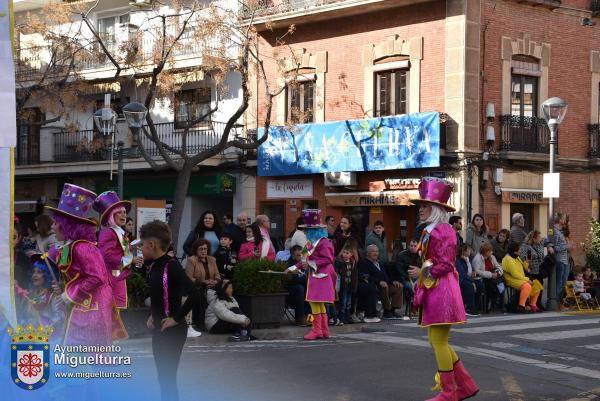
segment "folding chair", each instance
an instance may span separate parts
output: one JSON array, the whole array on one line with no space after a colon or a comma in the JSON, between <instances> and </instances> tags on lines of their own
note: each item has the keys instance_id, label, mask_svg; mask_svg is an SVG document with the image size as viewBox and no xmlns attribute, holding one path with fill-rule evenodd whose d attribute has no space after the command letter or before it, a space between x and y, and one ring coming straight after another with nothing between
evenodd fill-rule
<instances>
[{"instance_id":1,"label":"folding chair","mask_svg":"<svg viewBox=\"0 0 600 401\"><path fill-rule=\"evenodd\" d=\"M586 310L590 310L592 309L588 303L575 294L573 286L573 281L568 281L564 288L565 292L565 296L563 299L563 305L569 307L576 307L579 311Z\"/></svg>"}]
</instances>

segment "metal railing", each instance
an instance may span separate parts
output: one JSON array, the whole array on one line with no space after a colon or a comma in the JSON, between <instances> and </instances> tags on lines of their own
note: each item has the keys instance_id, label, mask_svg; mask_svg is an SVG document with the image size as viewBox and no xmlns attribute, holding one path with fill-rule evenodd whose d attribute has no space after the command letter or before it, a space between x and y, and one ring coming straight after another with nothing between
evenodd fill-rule
<instances>
[{"instance_id":1,"label":"metal railing","mask_svg":"<svg viewBox=\"0 0 600 401\"><path fill-rule=\"evenodd\" d=\"M41 79L44 73L49 78L67 73L67 68L74 54L65 54L61 57L57 57L50 46L33 46L35 47L17 49L15 60L15 73L17 82L23 82ZM186 31L176 44L171 53L173 57L200 57L208 55L215 57L235 57L235 44L222 40L217 35L205 41L198 40L194 37L193 29ZM104 43L111 54L122 66L127 65L125 61L127 52L136 52L134 59L136 65L152 65L155 53L161 50L156 40L150 37L145 37L136 44L127 42L121 42L116 39L106 38ZM113 67L112 61L98 48L78 49L75 53L74 70L78 72ZM129 45L131 49L125 49L124 45ZM55 54L55 60L51 59Z\"/></svg>"},{"instance_id":2,"label":"metal railing","mask_svg":"<svg viewBox=\"0 0 600 401\"><path fill-rule=\"evenodd\" d=\"M41 163L62 163L110 160L112 150L115 160L118 156L118 149L112 147L112 135L105 136L94 130L81 130L76 132L60 131L51 134L53 143L50 147L54 150L50 156L46 151L46 161L40 161L40 138L31 138L31 134L27 133L18 136L17 153L17 165L33 165ZM222 138L226 124L225 122L207 121L189 129L187 136L187 153L191 155L216 146ZM176 129L174 122L154 123L159 140L177 151L181 151L183 129ZM144 134L140 134L140 140L150 156L155 157L161 156L156 144ZM138 147L124 149L124 158L142 158L141 153ZM235 125L229 133L230 140L243 134L242 125ZM169 152L172 156L177 157L175 153Z\"/></svg>"},{"instance_id":3,"label":"metal railing","mask_svg":"<svg viewBox=\"0 0 600 401\"><path fill-rule=\"evenodd\" d=\"M600 15L600 0L592 0L590 6L590 11L592 11L593 15L596 16Z\"/></svg>"},{"instance_id":4,"label":"metal railing","mask_svg":"<svg viewBox=\"0 0 600 401\"><path fill-rule=\"evenodd\" d=\"M590 158L600 158L600 124L588 124L589 145L588 156Z\"/></svg>"},{"instance_id":5,"label":"metal railing","mask_svg":"<svg viewBox=\"0 0 600 401\"><path fill-rule=\"evenodd\" d=\"M539 153L545 153L549 152L549 144L550 136L549 129L544 119L536 117L529 117L509 115L503 115L500 120L501 124L502 139L501 148L504 151L515 151Z\"/></svg>"}]
</instances>

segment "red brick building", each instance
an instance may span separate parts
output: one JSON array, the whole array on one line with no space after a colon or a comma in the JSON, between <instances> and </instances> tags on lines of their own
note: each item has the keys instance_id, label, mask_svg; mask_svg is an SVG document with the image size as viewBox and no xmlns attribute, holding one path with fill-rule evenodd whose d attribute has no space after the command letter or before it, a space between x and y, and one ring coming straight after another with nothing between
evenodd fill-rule
<instances>
[{"instance_id":1,"label":"red brick building","mask_svg":"<svg viewBox=\"0 0 600 401\"><path fill-rule=\"evenodd\" d=\"M315 3L301 2L267 5L254 19L268 79L272 86L285 82L287 71L297 68L299 81L274 99L273 123L283 126L298 108L308 123L435 111L442 115L439 168L359 172L343 176L347 185L333 186L336 175L310 174L299 176L257 177L257 211L270 214L277 235L287 235L303 207L320 207L326 215L352 214L364 230L377 219L384 219L389 241L410 239L416 220L416 209L408 202L415 193L415 179L425 174L444 175L456 183L457 189L451 200L465 220L477 212L484 214L492 233L510 225L510 217L515 211L525 214L528 228L547 229L547 201L541 197L542 174L548 170L549 133L538 107L547 97L558 96L569 102L569 110L559 132L557 170L561 173L560 196L555 209L570 214L574 241L584 239L589 218L598 216L598 195L600 187L597 168L599 157L600 26L596 26L599 2L580 0L481 1L475 0L419 1L327 1ZM257 78L254 102L245 120L251 125L264 120L264 87ZM391 193L393 199L374 200ZM294 25L294 33L285 35L287 28Z\"/></svg>"}]
</instances>

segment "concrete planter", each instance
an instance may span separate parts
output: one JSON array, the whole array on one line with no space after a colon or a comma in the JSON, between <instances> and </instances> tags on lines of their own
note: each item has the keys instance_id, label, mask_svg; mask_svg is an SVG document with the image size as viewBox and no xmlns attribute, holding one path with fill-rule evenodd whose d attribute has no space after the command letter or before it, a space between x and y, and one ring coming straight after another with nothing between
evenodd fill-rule
<instances>
[{"instance_id":1,"label":"concrete planter","mask_svg":"<svg viewBox=\"0 0 600 401\"><path fill-rule=\"evenodd\" d=\"M235 295L242 311L251 319L253 327L258 328L280 327L284 312L285 300L287 293L283 292L284 293L267 294L247 296L245 295Z\"/></svg>"}]
</instances>

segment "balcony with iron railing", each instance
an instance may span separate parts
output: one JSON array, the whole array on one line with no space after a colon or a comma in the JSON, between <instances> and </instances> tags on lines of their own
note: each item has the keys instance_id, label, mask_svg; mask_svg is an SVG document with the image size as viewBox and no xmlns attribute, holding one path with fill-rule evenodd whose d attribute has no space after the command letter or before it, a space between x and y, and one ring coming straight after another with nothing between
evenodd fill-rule
<instances>
[{"instance_id":1,"label":"balcony with iron railing","mask_svg":"<svg viewBox=\"0 0 600 401\"><path fill-rule=\"evenodd\" d=\"M270 29L271 22L280 21L285 21L290 24L296 24L328 20L333 16L336 18L355 15L363 15L368 12L384 10L426 2L431 0L398 0L394 1L382 0L259 0L258 5L251 8L247 7L242 7L242 14L247 23L251 21L259 30Z\"/></svg>"},{"instance_id":2,"label":"balcony with iron railing","mask_svg":"<svg viewBox=\"0 0 600 401\"><path fill-rule=\"evenodd\" d=\"M76 48L71 52L54 50L49 46L34 46L18 49L15 56L15 72L17 82L39 81L45 75L48 79L65 76L72 59L73 61L73 71L84 75L90 72L107 69L113 70L114 66L108 57L100 49ZM182 36L173 48L172 55L175 60L180 60L198 58L209 56L216 57L233 57L236 53L235 44L224 45L226 43L217 36L206 41L196 40L191 30ZM135 44L127 43L131 47L128 51L134 51L135 64L140 67L153 65L155 53L160 51L159 45L153 37L145 37ZM112 55L120 60L125 58L123 47L127 42L120 42L116 39L105 38L104 44ZM127 63L121 63L122 68Z\"/></svg>"},{"instance_id":3,"label":"balcony with iron railing","mask_svg":"<svg viewBox=\"0 0 600 401\"><path fill-rule=\"evenodd\" d=\"M515 115L502 115L500 119L502 136L501 139L501 151L506 152L521 152L539 154L548 154L550 147L550 132L545 120L537 117L527 117Z\"/></svg>"},{"instance_id":4,"label":"balcony with iron railing","mask_svg":"<svg viewBox=\"0 0 600 401\"><path fill-rule=\"evenodd\" d=\"M97 162L107 161L111 159L111 151L114 159L118 157L117 148L112 146L112 135L106 136L95 130L83 130L72 132L63 130L44 133L42 138L35 138L26 130L18 130L24 132L18 135L17 142L16 165L23 166L52 163ZM206 121L188 130L186 148L188 154L193 155L217 145L223 136L226 122ZM182 135L184 130L176 128L176 124L172 122L154 123L159 140L176 151L182 151ZM148 154L152 157L160 158L160 153L155 143L144 134L140 134L140 140ZM128 159L138 159L142 157L139 147L135 145L124 149L123 156ZM228 135L231 139L243 137L242 125L235 125ZM177 153L167 152L174 158L178 157Z\"/></svg>"},{"instance_id":5,"label":"balcony with iron railing","mask_svg":"<svg viewBox=\"0 0 600 401\"><path fill-rule=\"evenodd\" d=\"M588 124L589 145L588 156L591 159L600 159L600 124Z\"/></svg>"}]
</instances>

